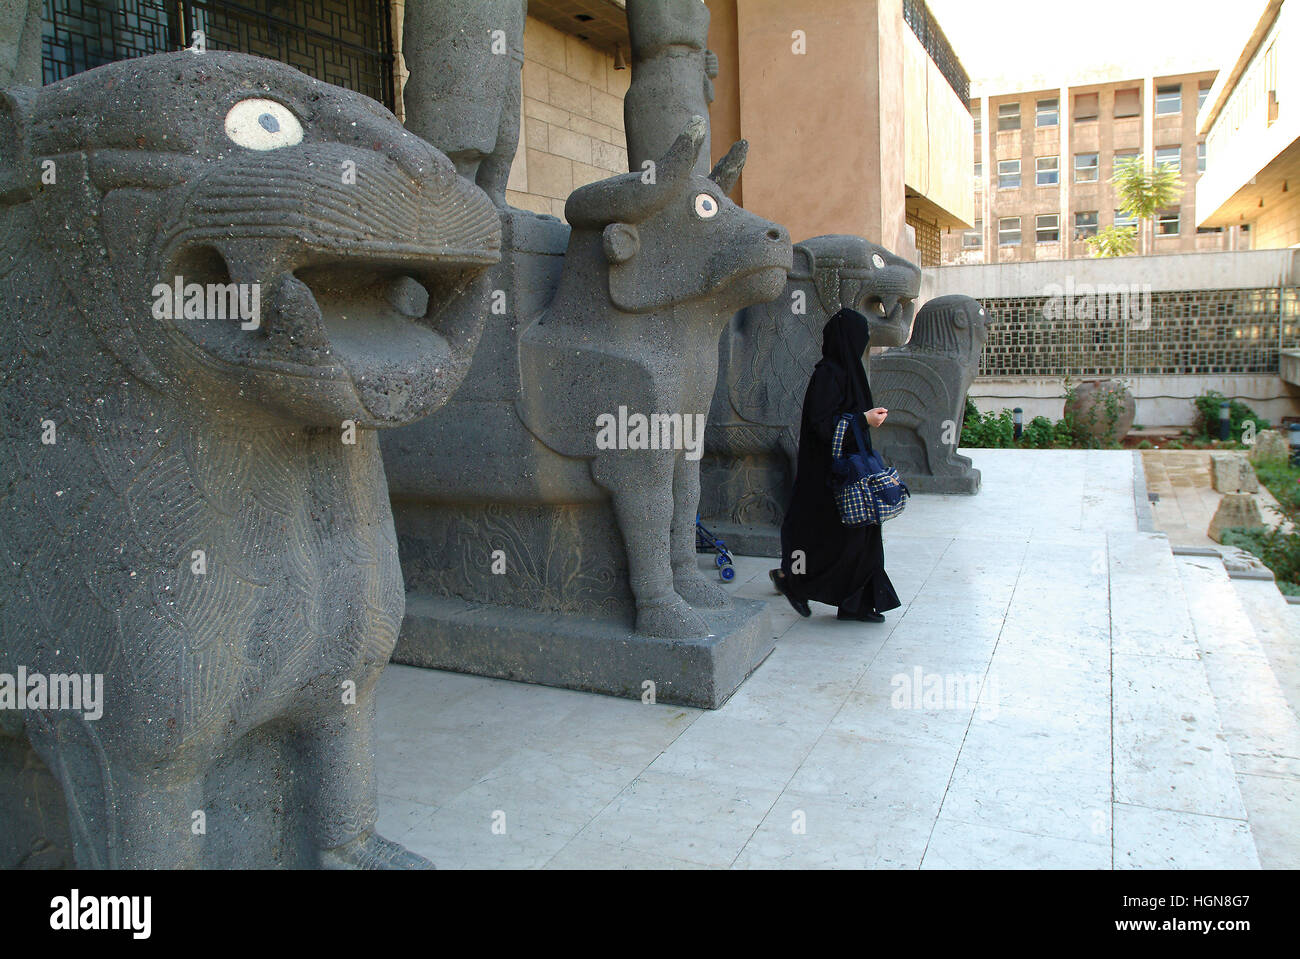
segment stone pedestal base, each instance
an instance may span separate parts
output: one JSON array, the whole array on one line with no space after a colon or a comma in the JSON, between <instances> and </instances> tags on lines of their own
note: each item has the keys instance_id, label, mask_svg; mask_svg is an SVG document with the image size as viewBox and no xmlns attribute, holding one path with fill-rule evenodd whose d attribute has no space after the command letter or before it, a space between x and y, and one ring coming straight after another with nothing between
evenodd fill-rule
<instances>
[{"instance_id":1,"label":"stone pedestal base","mask_svg":"<svg viewBox=\"0 0 1300 959\"><path fill-rule=\"evenodd\" d=\"M662 639L636 635L629 623L492 605L408 592L406 613L393 662L640 699L652 688L655 702L714 709L720 707L775 647L765 603L737 598L731 610L699 610L713 634L702 639Z\"/></svg>"},{"instance_id":2,"label":"stone pedestal base","mask_svg":"<svg viewBox=\"0 0 1300 959\"><path fill-rule=\"evenodd\" d=\"M900 469L900 474L911 494L957 494L972 495L978 493L981 487L981 475L979 470L973 468L963 472L944 475L925 475L909 474ZM886 452L886 462L889 462Z\"/></svg>"},{"instance_id":3,"label":"stone pedestal base","mask_svg":"<svg viewBox=\"0 0 1300 959\"><path fill-rule=\"evenodd\" d=\"M1213 541L1220 542L1224 530L1235 528L1262 529L1266 527L1256 497L1252 494L1232 492L1224 495L1206 533Z\"/></svg>"},{"instance_id":4,"label":"stone pedestal base","mask_svg":"<svg viewBox=\"0 0 1300 959\"><path fill-rule=\"evenodd\" d=\"M726 548L734 555L780 559L781 553L780 526L754 525L743 525L728 523L717 523L713 526L706 520L705 525L716 537L724 541Z\"/></svg>"}]
</instances>

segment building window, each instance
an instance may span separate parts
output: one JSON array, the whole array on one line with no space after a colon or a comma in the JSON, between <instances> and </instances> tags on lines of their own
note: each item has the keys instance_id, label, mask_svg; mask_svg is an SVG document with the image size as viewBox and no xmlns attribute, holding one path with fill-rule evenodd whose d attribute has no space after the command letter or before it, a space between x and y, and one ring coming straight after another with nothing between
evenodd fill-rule
<instances>
[{"instance_id":1,"label":"building window","mask_svg":"<svg viewBox=\"0 0 1300 959\"><path fill-rule=\"evenodd\" d=\"M1141 109L1141 96L1139 87L1129 89L1115 91L1114 112L1114 118L1136 117L1140 115Z\"/></svg>"},{"instance_id":2,"label":"building window","mask_svg":"<svg viewBox=\"0 0 1300 959\"><path fill-rule=\"evenodd\" d=\"M1157 86L1156 97L1156 115L1168 115L1181 113L1182 107L1182 94L1181 85Z\"/></svg>"},{"instance_id":3,"label":"building window","mask_svg":"<svg viewBox=\"0 0 1300 959\"><path fill-rule=\"evenodd\" d=\"M1137 219L1133 214L1117 209L1114 213L1114 225L1119 228L1128 227L1137 227Z\"/></svg>"},{"instance_id":4,"label":"building window","mask_svg":"<svg viewBox=\"0 0 1300 959\"><path fill-rule=\"evenodd\" d=\"M974 176L977 181L982 181L982 162L976 162L974 165Z\"/></svg>"},{"instance_id":5,"label":"building window","mask_svg":"<svg viewBox=\"0 0 1300 959\"><path fill-rule=\"evenodd\" d=\"M1164 165L1172 168L1176 173L1181 171L1181 146L1172 146L1174 147L1156 148L1154 158L1156 166Z\"/></svg>"},{"instance_id":6,"label":"building window","mask_svg":"<svg viewBox=\"0 0 1300 959\"><path fill-rule=\"evenodd\" d=\"M964 232L962 242L963 249L978 249L982 247L982 220L976 219L974 225L973 229Z\"/></svg>"},{"instance_id":7,"label":"building window","mask_svg":"<svg viewBox=\"0 0 1300 959\"><path fill-rule=\"evenodd\" d=\"M1019 189L1021 185L1020 175L1021 171L1021 160L1012 160L998 161L998 189Z\"/></svg>"},{"instance_id":8,"label":"building window","mask_svg":"<svg viewBox=\"0 0 1300 959\"><path fill-rule=\"evenodd\" d=\"M1041 157L1036 159L1036 186L1051 186L1059 183L1059 161L1057 156Z\"/></svg>"},{"instance_id":9,"label":"building window","mask_svg":"<svg viewBox=\"0 0 1300 959\"><path fill-rule=\"evenodd\" d=\"M1097 120L1099 115L1099 93L1090 93L1088 94L1077 94L1074 99L1074 118L1075 122Z\"/></svg>"},{"instance_id":10,"label":"building window","mask_svg":"<svg viewBox=\"0 0 1300 959\"><path fill-rule=\"evenodd\" d=\"M1059 126L1059 98L1049 98L1037 100L1036 113L1036 127L1042 127Z\"/></svg>"},{"instance_id":11,"label":"building window","mask_svg":"<svg viewBox=\"0 0 1300 959\"><path fill-rule=\"evenodd\" d=\"M1059 242L1060 237L1059 226L1059 214L1044 214L1036 216L1036 229L1035 236L1036 242L1042 243L1049 242Z\"/></svg>"},{"instance_id":12,"label":"building window","mask_svg":"<svg viewBox=\"0 0 1300 959\"><path fill-rule=\"evenodd\" d=\"M1197 227L1197 234L1221 234L1223 231L1223 227Z\"/></svg>"},{"instance_id":13,"label":"building window","mask_svg":"<svg viewBox=\"0 0 1300 959\"><path fill-rule=\"evenodd\" d=\"M977 101L973 101L970 108L973 120L974 132L978 136L982 131L982 113Z\"/></svg>"},{"instance_id":14,"label":"building window","mask_svg":"<svg viewBox=\"0 0 1300 959\"><path fill-rule=\"evenodd\" d=\"M1075 154L1074 171L1075 182L1093 182L1099 180L1099 154L1095 153Z\"/></svg>"},{"instance_id":15,"label":"building window","mask_svg":"<svg viewBox=\"0 0 1300 959\"><path fill-rule=\"evenodd\" d=\"M1180 213L1178 209L1159 211L1156 222L1156 235L1161 236L1177 236L1180 232Z\"/></svg>"},{"instance_id":16,"label":"building window","mask_svg":"<svg viewBox=\"0 0 1300 959\"><path fill-rule=\"evenodd\" d=\"M1021 244L1021 217L1011 217L999 219L999 246L1014 246Z\"/></svg>"},{"instance_id":17,"label":"building window","mask_svg":"<svg viewBox=\"0 0 1300 959\"><path fill-rule=\"evenodd\" d=\"M1204 173L1206 170L1207 152L1206 142L1199 142L1197 148L1197 169L1198 173Z\"/></svg>"},{"instance_id":18,"label":"building window","mask_svg":"<svg viewBox=\"0 0 1300 959\"><path fill-rule=\"evenodd\" d=\"M1020 106L1018 102L1001 104L998 108L998 131L1020 130Z\"/></svg>"},{"instance_id":19,"label":"building window","mask_svg":"<svg viewBox=\"0 0 1300 959\"><path fill-rule=\"evenodd\" d=\"M1096 235L1098 228L1098 214L1095 210L1090 212L1076 212L1074 216L1074 231L1076 240Z\"/></svg>"},{"instance_id":20,"label":"building window","mask_svg":"<svg viewBox=\"0 0 1300 959\"><path fill-rule=\"evenodd\" d=\"M1113 175L1119 172L1120 168L1125 164L1137 160L1139 156L1138 152L1133 150L1127 150L1123 151L1117 151L1114 155L1112 170Z\"/></svg>"},{"instance_id":21,"label":"building window","mask_svg":"<svg viewBox=\"0 0 1300 959\"><path fill-rule=\"evenodd\" d=\"M1212 87L1212 83L1203 81L1198 88L1198 111L1204 107L1205 102Z\"/></svg>"}]
</instances>

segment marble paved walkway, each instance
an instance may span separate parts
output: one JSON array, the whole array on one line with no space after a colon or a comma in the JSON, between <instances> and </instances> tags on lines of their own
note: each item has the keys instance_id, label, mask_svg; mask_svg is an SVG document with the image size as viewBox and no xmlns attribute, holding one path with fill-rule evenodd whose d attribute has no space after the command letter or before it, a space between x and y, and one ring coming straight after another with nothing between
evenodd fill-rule
<instances>
[{"instance_id":1,"label":"marble paved walkway","mask_svg":"<svg viewBox=\"0 0 1300 959\"><path fill-rule=\"evenodd\" d=\"M812 619L801 620L769 588L766 559L739 558L735 593L770 600L777 649L722 709L709 712L394 665L386 671L379 703L380 829L446 868L846 867L855 868L1257 867L1261 864L1238 777L1244 750L1265 786L1270 827L1280 837L1272 864L1291 856L1300 768L1294 712L1229 716L1226 737L1218 703L1269 684L1266 659L1232 659L1241 645L1228 649L1209 678L1177 564L1164 537L1137 530L1131 454L1105 451L975 451L985 489L976 497L922 496L885 533L887 568L904 604L881 625L839 623L832 608L815 605Z\"/></svg>"}]
</instances>

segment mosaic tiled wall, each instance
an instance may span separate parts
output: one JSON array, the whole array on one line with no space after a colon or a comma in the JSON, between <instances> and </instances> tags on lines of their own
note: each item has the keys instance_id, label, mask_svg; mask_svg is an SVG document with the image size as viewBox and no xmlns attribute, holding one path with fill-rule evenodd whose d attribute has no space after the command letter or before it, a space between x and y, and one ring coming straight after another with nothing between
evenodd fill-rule
<instances>
[{"instance_id":1,"label":"mosaic tiled wall","mask_svg":"<svg viewBox=\"0 0 1300 959\"><path fill-rule=\"evenodd\" d=\"M1125 312L1122 302L1106 300L1104 307L1075 298L1072 309L1044 297L983 300L989 319L989 334L978 375L991 377L1172 374L1241 374L1278 372L1279 349L1300 347L1300 291L1288 288L1149 293L1149 312L1141 297Z\"/></svg>"}]
</instances>

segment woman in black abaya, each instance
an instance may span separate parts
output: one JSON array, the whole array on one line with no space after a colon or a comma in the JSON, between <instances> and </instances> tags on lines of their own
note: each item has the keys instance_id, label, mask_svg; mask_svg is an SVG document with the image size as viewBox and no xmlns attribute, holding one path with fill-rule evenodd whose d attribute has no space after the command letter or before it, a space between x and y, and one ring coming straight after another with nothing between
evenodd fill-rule
<instances>
[{"instance_id":1,"label":"woman in black abaya","mask_svg":"<svg viewBox=\"0 0 1300 959\"><path fill-rule=\"evenodd\" d=\"M781 532L782 544L782 568L770 572L774 584L801 616L810 616L809 600L837 606L839 619L883 622L883 612L902 605L885 571L880 525L845 527L841 522L831 483L831 445L835 424L840 414L849 413L859 418L859 425L876 428L883 423L888 411L874 407L862 359L869 341L868 319L857 311L842 309L827 323L823 333L823 355L813 371L803 402L796 477ZM845 453L854 450L855 442L851 428L845 438ZM863 430L870 449L870 429Z\"/></svg>"}]
</instances>

